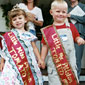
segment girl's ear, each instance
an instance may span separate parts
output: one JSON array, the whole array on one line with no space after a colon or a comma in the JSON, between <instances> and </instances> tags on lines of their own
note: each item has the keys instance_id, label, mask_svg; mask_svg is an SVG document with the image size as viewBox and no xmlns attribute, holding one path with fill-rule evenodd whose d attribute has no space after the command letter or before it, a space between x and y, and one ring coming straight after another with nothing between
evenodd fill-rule
<instances>
[{"instance_id":1,"label":"girl's ear","mask_svg":"<svg viewBox=\"0 0 85 85\"><path fill-rule=\"evenodd\" d=\"M25 18L25 23L29 22L28 21L28 18Z\"/></svg>"}]
</instances>

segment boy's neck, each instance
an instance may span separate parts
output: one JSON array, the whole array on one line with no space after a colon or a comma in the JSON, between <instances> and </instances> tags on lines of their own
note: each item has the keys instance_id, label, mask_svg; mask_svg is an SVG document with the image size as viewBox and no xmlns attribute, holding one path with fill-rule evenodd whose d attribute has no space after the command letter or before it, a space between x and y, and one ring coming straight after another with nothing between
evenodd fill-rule
<instances>
[{"instance_id":1,"label":"boy's neck","mask_svg":"<svg viewBox=\"0 0 85 85\"><path fill-rule=\"evenodd\" d=\"M71 3L71 7L76 7L74 6L78 5L78 1L73 2Z\"/></svg>"},{"instance_id":2,"label":"boy's neck","mask_svg":"<svg viewBox=\"0 0 85 85\"><path fill-rule=\"evenodd\" d=\"M54 22L53 25L57 26L64 25L64 21L63 23L58 23Z\"/></svg>"}]
</instances>

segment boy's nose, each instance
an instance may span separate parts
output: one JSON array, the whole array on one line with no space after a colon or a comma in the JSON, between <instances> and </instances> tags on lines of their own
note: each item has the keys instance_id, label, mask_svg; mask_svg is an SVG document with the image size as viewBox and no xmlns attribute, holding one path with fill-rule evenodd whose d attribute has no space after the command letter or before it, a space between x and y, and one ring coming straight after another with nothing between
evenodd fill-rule
<instances>
[{"instance_id":1,"label":"boy's nose","mask_svg":"<svg viewBox=\"0 0 85 85\"><path fill-rule=\"evenodd\" d=\"M62 15L62 12L59 13Z\"/></svg>"}]
</instances>

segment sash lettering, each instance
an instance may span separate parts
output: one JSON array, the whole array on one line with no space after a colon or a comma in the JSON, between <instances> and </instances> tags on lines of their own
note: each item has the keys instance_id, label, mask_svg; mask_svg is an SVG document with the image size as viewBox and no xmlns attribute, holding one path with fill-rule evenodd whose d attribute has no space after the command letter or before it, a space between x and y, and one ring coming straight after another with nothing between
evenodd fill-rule
<instances>
[{"instance_id":1,"label":"sash lettering","mask_svg":"<svg viewBox=\"0 0 85 85\"><path fill-rule=\"evenodd\" d=\"M67 56L65 52L62 44L58 35L56 28L55 28L52 26L48 26L48 27L41 29L41 31L43 35L46 42L50 49L53 61L55 65L57 71L59 75L62 85L78 85L78 82L75 76L69 63L67 59Z\"/></svg>"},{"instance_id":2,"label":"sash lettering","mask_svg":"<svg viewBox=\"0 0 85 85\"><path fill-rule=\"evenodd\" d=\"M5 41L7 45L8 50L11 56L11 57L16 65L17 68L22 78L24 85L35 85L35 83L34 78L29 65L28 62L26 54L22 46L16 37L13 32L9 32L7 33L3 36L5 39Z\"/></svg>"}]
</instances>

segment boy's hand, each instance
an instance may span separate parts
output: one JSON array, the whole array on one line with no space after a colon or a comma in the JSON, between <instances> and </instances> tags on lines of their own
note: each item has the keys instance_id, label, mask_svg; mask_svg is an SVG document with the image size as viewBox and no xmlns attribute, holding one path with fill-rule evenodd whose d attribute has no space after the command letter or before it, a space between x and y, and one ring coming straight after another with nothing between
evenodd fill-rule
<instances>
[{"instance_id":1,"label":"boy's hand","mask_svg":"<svg viewBox=\"0 0 85 85\"><path fill-rule=\"evenodd\" d=\"M83 38L79 37L77 39L78 46L79 45L85 44L85 40Z\"/></svg>"},{"instance_id":2,"label":"boy's hand","mask_svg":"<svg viewBox=\"0 0 85 85\"><path fill-rule=\"evenodd\" d=\"M39 67L43 69L45 69L45 62L41 59L39 59L38 62Z\"/></svg>"}]
</instances>

